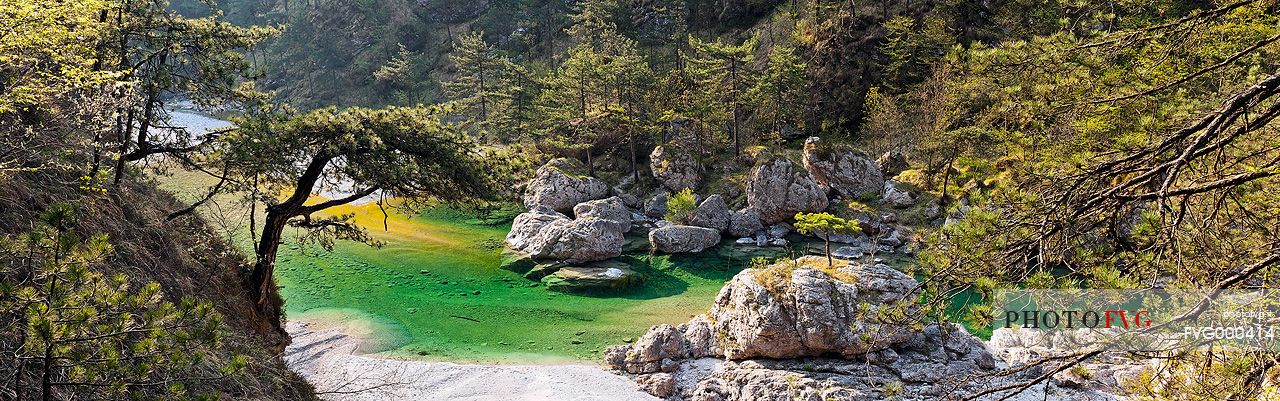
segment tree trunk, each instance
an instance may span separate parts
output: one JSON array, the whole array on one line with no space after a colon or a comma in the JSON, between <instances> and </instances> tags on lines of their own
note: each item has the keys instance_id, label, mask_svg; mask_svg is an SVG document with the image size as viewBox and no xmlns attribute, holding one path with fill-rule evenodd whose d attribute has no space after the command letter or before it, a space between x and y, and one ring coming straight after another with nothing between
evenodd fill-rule
<instances>
[{"instance_id":1,"label":"tree trunk","mask_svg":"<svg viewBox=\"0 0 1280 401\"><path fill-rule=\"evenodd\" d=\"M257 306L279 329L280 315L279 305L269 298L272 288L274 267L280 242L282 238L284 229L291 218L308 213L303 207L332 156L314 156L297 180L293 193L289 198L278 204L268 207L261 235L255 249L255 263L250 273L247 284L250 290L257 292Z\"/></svg>"},{"instance_id":2,"label":"tree trunk","mask_svg":"<svg viewBox=\"0 0 1280 401\"><path fill-rule=\"evenodd\" d=\"M832 255L830 249L830 232L826 232L824 236L824 249L828 262L829 267L833 267L833 262Z\"/></svg>"},{"instance_id":3,"label":"tree trunk","mask_svg":"<svg viewBox=\"0 0 1280 401\"><path fill-rule=\"evenodd\" d=\"M43 358L44 365L41 377L42 401L50 401L53 399L52 390L52 379L54 367L56 361L53 355L55 341L51 332L44 338L45 346ZM46 299L46 306L52 310L52 300L54 295L57 278L55 274L50 280L48 287L48 299ZM19 376L18 380L20 383L21 379ZM55 254L55 260L57 259Z\"/></svg>"},{"instance_id":4,"label":"tree trunk","mask_svg":"<svg viewBox=\"0 0 1280 401\"><path fill-rule=\"evenodd\" d=\"M485 75L485 70L484 59L486 56L482 51L479 57L478 66L479 88L480 112L482 124L487 122L487 107Z\"/></svg>"},{"instance_id":5,"label":"tree trunk","mask_svg":"<svg viewBox=\"0 0 1280 401\"><path fill-rule=\"evenodd\" d=\"M262 306L266 302L280 242L288 219L277 209L271 206L268 210L257 248L255 264L250 275L250 284L258 293L257 303Z\"/></svg>"},{"instance_id":6,"label":"tree trunk","mask_svg":"<svg viewBox=\"0 0 1280 401\"><path fill-rule=\"evenodd\" d=\"M115 174L113 180L113 185L118 186L122 180L126 163L126 158L129 151L129 145L132 140L132 136L135 113L135 111L131 106L126 114L125 124L120 129L119 138L119 154L116 161L115 170Z\"/></svg>"},{"instance_id":7,"label":"tree trunk","mask_svg":"<svg viewBox=\"0 0 1280 401\"><path fill-rule=\"evenodd\" d=\"M732 132L734 144L734 156L740 155L739 122L739 110L737 66L737 60L731 61L731 82L732 88L731 92L732 100Z\"/></svg>"}]
</instances>

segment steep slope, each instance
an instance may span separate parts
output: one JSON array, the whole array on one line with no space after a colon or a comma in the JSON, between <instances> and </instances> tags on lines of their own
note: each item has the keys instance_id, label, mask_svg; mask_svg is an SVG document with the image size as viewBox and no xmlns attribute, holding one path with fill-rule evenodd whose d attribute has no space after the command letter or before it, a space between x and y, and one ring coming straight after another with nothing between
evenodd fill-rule
<instances>
[{"instance_id":1,"label":"steep slope","mask_svg":"<svg viewBox=\"0 0 1280 401\"><path fill-rule=\"evenodd\" d=\"M150 182L134 177L107 192L87 193L76 184L79 176L50 169L18 174L0 181L0 235L13 235L33 229L38 215L55 204L75 202L92 208L81 213L69 231L85 236L100 233L106 234L114 250L104 265L104 274L125 274L134 288L150 282L158 283L166 301L178 303L184 296L211 303L227 325L216 353L222 356L244 355L245 361L244 374L220 378L207 383L212 389L232 399L293 400L315 399L310 385L286 368L278 356L289 338L272 322L255 313L251 297L242 283L240 273L244 265L244 256L229 245L200 218L191 215L166 222L165 215L183 207L172 196L158 189Z\"/></svg>"}]
</instances>

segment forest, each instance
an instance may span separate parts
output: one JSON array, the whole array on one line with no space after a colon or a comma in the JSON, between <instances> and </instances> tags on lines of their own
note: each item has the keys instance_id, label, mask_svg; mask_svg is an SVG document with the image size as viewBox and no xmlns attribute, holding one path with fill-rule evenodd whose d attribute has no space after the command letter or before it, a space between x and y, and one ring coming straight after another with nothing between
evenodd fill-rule
<instances>
[{"instance_id":1,"label":"forest","mask_svg":"<svg viewBox=\"0 0 1280 401\"><path fill-rule=\"evenodd\" d=\"M1189 292L1196 295L1184 314L1157 315L1157 329L1199 319L1219 299L1274 288L1280 264L1280 129L1280 1L989 1L673 0L171 0L0 0L0 354L0 399L450 399L459 394L415 393L387 379L328 377L319 363L354 363L313 349L330 328L362 341L369 357L484 366L529 365L533 372L555 372L552 361L592 367L598 381L550 399L790 400L795 399L985 399L1267 400L1280 398L1277 346L1241 347L1211 343L1157 350L1074 344L1075 336L1003 328L1007 291L1044 290L1060 294ZM192 114L226 123L202 128L185 121ZM706 357L721 363L714 372L698 370ZM543 399L532 391L512 390L516 399Z\"/></svg>"}]
</instances>

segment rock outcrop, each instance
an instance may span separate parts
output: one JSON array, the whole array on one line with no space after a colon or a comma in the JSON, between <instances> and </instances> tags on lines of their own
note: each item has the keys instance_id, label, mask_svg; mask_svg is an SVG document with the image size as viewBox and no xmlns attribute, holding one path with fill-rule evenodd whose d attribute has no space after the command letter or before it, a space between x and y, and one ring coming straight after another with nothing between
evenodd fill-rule
<instances>
[{"instance_id":1,"label":"rock outcrop","mask_svg":"<svg viewBox=\"0 0 1280 401\"><path fill-rule=\"evenodd\" d=\"M709 312L679 326L657 325L631 345L609 347L605 352L606 363L612 368L632 374L641 389L669 400L717 401L744 400L935 400L975 396L978 400L993 401L1010 394L1012 400L1112 400L1110 395L1091 389L1068 388L1056 380L1015 396L1006 390L1043 373L1033 369L1001 375L996 372L1008 365L994 356L982 341L957 325L911 328L909 322L878 321L876 308L914 308L916 284L910 277L885 265L849 265L827 268L825 259L807 257L762 269L746 269L725 286Z\"/></svg>"},{"instance_id":2,"label":"rock outcrop","mask_svg":"<svg viewBox=\"0 0 1280 401\"><path fill-rule=\"evenodd\" d=\"M816 137L810 137L805 144L803 154L803 165L819 184L826 186L837 196L843 199L858 199L868 196L879 195L883 187L885 178L876 162L863 153L850 149L825 145Z\"/></svg>"},{"instance_id":3,"label":"rock outcrop","mask_svg":"<svg viewBox=\"0 0 1280 401\"><path fill-rule=\"evenodd\" d=\"M720 195L716 194L708 197L697 206L690 221L690 225L709 228L722 232L729 228L731 220L731 213L726 202Z\"/></svg>"},{"instance_id":4,"label":"rock outcrop","mask_svg":"<svg viewBox=\"0 0 1280 401\"><path fill-rule=\"evenodd\" d=\"M680 191L687 188L696 189L701 182L703 173L703 168L692 155L676 147L664 146L657 146L650 154L651 168L654 178L666 188L672 191Z\"/></svg>"},{"instance_id":5,"label":"rock outcrop","mask_svg":"<svg viewBox=\"0 0 1280 401\"><path fill-rule=\"evenodd\" d=\"M871 317L881 308L910 308L916 284L912 278L885 265L845 265L834 268L827 267L825 258L809 256L771 266L766 269L747 269L737 275L721 290L709 312L678 327L657 326L633 345L614 348L609 352L625 354L621 361L610 360L616 368L633 373L648 373L667 370L661 361L713 356L734 360L753 358L793 358L827 355L858 356L907 341L912 335L906 325L873 321ZM871 305L871 310L859 310L862 304Z\"/></svg>"},{"instance_id":6,"label":"rock outcrop","mask_svg":"<svg viewBox=\"0 0 1280 401\"><path fill-rule=\"evenodd\" d=\"M763 162L752 170L747 186L747 201L749 206L757 209L763 222L767 224L777 223L793 218L797 212L818 212L826 209L828 205L827 190L818 184L808 172L786 158L778 157Z\"/></svg>"},{"instance_id":7,"label":"rock outcrop","mask_svg":"<svg viewBox=\"0 0 1280 401\"><path fill-rule=\"evenodd\" d=\"M761 215L758 208L753 207L747 207L731 213L730 218L730 223L728 227L728 233L733 236L740 237L748 237L763 229Z\"/></svg>"},{"instance_id":8,"label":"rock outcrop","mask_svg":"<svg viewBox=\"0 0 1280 401\"><path fill-rule=\"evenodd\" d=\"M595 217L571 219L544 206L540 206L519 215L514 219L512 227L506 238L507 245L514 251L520 252L535 260L553 260L573 262L585 262L602 260L620 256L624 240L622 224L618 221Z\"/></svg>"},{"instance_id":9,"label":"rock outcrop","mask_svg":"<svg viewBox=\"0 0 1280 401\"><path fill-rule=\"evenodd\" d=\"M605 198L609 193L609 186L602 181L593 177L577 175L576 173L582 166L575 160L559 158L551 160L537 170L537 176L527 185L523 198L524 206L529 209L533 209L539 206L544 206L558 212L565 213L572 211L575 205L587 201Z\"/></svg>"},{"instance_id":10,"label":"rock outcrop","mask_svg":"<svg viewBox=\"0 0 1280 401\"><path fill-rule=\"evenodd\" d=\"M890 151L884 153L877 159L877 163L880 167L880 171L885 178L891 178L910 168L910 166L905 155L897 151Z\"/></svg>"},{"instance_id":11,"label":"rock outcrop","mask_svg":"<svg viewBox=\"0 0 1280 401\"><path fill-rule=\"evenodd\" d=\"M666 225L650 231L648 236L652 249L665 253L695 253L713 247L719 243L720 239L719 230L704 227L681 225Z\"/></svg>"},{"instance_id":12,"label":"rock outcrop","mask_svg":"<svg viewBox=\"0 0 1280 401\"><path fill-rule=\"evenodd\" d=\"M895 181L891 180L887 180L884 184L882 199L886 204L896 208L905 208L915 204L915 198L910 192L899 187Z\"/></svg>"}]
</instances>

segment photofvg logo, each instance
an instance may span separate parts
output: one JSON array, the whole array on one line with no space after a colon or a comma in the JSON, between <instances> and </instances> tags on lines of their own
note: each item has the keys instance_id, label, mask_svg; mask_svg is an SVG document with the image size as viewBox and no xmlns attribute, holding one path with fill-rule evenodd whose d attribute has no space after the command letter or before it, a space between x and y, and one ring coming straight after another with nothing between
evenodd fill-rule
<instances>
[{"instance_id":1,"label":"photofvg logo","mask_svg":"<svg viewBox=\"0 0 1280 401\"><path fill-rule=\"evenodd\" d=\"M1127 291L1115 290L1001 290L994 294L993 330L1038 330L1076 342L1077 346L1100 346L1144 352L1159 352L1199 348L1209 345L1280 351L1280 293L1270 290L1234 290L1230 291L1158 290Z\"/></svg>"},{"instance_id":2,"label":"photofvg logo","mask_svg":"<svg viewBox=\"0 0 1280 401\"><path fill-rule=\"evenodd\" d=\"M1109 310L1043 310L1005 311L1004 328L1011 328L1017 326L1024 328L1049 329L1064 328L1068 329L1083 328L1095 329L1100 328L1108 329L1121 327L1125 329L1151 328L1150 311L1144 309L1134 310L1113 309Z\"/></svg>"}]
</instances>

